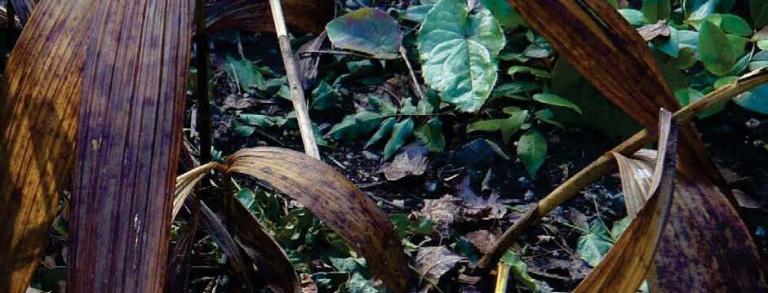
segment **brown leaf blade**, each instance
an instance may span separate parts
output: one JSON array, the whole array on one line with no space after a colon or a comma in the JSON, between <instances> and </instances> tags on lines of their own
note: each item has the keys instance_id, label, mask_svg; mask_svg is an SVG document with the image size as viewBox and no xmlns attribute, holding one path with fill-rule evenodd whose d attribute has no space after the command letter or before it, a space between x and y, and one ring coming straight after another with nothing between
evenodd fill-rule
<instances>
[{"instance_id":1,"label":"brown leaf blade","mask_svg":"<svg viewBox=\"0 0 768 293\"><path fill-rule=\"evenodd\" d=\"M640 181L632 186L638 187L643 186L649 187L643 190L634 189L625 191L647 194L649 199L620 238L606 256L587 278L581 282L574 292L635 292L644 279L652 261L666 224L673 197L677 146L677 128L672 122L672 116L670 112L662 110L660 126L659 152L660 156L656 161L655 171L648 161L628 162L633 160L615 153L617 160L623 161L622 180ZM653 172L652 184L646 184L646 178L631 176L638 174L643 174ZM646 195L635 195L642 197Z\"/></svg>"},{"instance_id":2,"label":"brown leaf blade","mask_svg":"<svg viewBox=\"0 0 768 293\"><path fill-rule=\"evenodd\" d=\"M373 201L364 194L351 182L331 167L320 161L311 158L301 153L277 148L256 148L242 150L229 157L229 172L239 173L249 175L269 183L277 189L297 200L309 209L328 226L341 236L354 249L364 256L371 269L377 277L383 280L388 287L397 292L405 292L409 286L409 273L402 245L386 215L379 209Z\"/></svg>"},{"instance_id":3,"label":"brown leaf blade","mask_svg":"<svg viewBox=\"0 0 768 293\"><path fill-rule=\"evenodd\" d=\"M59 194L69 182L74 155L77 114L82 78L80 71L85 61L85 48L88 37L83 34L85 24L90 24L92 8L88 1L43 1L36 9L35 16L27 25L11 55L2 83L2 98L0 102L0 178L0 292L24 292L42 252L58 207Z\"/></svg>"},{"instance_id":4,"label":"brown leaf blade","mask_svg":"<svg viewBox=\"0 0 768 293\"><path fill-rule=\"evenodd\" d=\"M68 292L109 292L118 289L128 292L161 292L164 287L170 236L170 224L174 181L179 155L193 23L194 0L100 0L87 2L93 9L93 19L80 33L93 36L88 43L85 64L82 69L83 85L81 95L76 169L73 184L73 210L70 226L72 230Z\"/></svg>"},{"instance_id":5,"label":"brown leaf blade","mask_svg":"<svg viewBox=\"0 0 768 293\"><path fill-rule=\"evenodd\" d=\"M685 291L731 290L739 292L768 291L761 266L754 260L759 258L756 247L747 228L723 191L726 185L708 154L702 141L690 123L680 125L680 155L678 167L678 184L688 189L687 196L675 196L671 213L681 216L671 218L669 228L665 231L659 253L675 260L672 268L654 264L654 271L658 277L657 287L667 291L679 288ZM532 27L547 38L558 52L566 58L611 101L651 131L656 127L656 113L659 108L677 110L679 106L665 83L645 42L631 26L607 2L599 0L564 0L542 1L509 0ZM701 259L713 260L704 264Z\"/></svg>"}]
</instances>

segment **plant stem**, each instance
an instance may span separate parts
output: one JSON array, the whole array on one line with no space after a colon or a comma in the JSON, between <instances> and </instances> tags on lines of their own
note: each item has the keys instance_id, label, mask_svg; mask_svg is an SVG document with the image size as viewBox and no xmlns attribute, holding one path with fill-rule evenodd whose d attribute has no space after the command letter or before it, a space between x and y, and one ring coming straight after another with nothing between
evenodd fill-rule
<instances>
[{"instance_id":1,"label":"plant stem","mask_svg":"<svg viewBox=\"0 0 768 293\"><path fill-rule=\"evenodd\" d=\"M319 150L315 139L311 121L309 115L306 102L297 68L298 68L297 62L291 46L280 0L269 0L270 7L272 13L282 55L291 92L293 105L295 110L305 152L308 155L316 159L320 160Z\"/></svg>"},{"instance_id":2,"label":"plant stem","mask_svg":"<svg viewBox=\"0 0 768 293\"><path fill-rule=\"evenodd\" d=\"M418 81L417 77L407 56L407 52L404 46L400 46L399 51L408 69L413 83L413 87L418 96L420 100L425 100L426 99L421 87Z\"/></svg>"},{"instance_id":3,"label":"plant stem","mask_svg":"<svg viewBox=\"0 0 768 293\"><path fill-rule=\"evenodd\" d=\"M522 234L529 227L537 223L540 219L565 202L573 197L590 184L596 180L614 170L616 166L613 159L613 152L629 155L633 154L647 144L655 140L654 135L646 129L639 132L610 151L605 153L554 190L543 199L538 202L536 207L529 210L522 218L506 231L494 246L492 250L483 256L476 266L480 271L484 271L492 267L498 261L505 251L511 247L518 236ZM754 88L768 81L768 67L746 74L734 82L710 93L703 98L685 107L674 114L674 118L681 124L691 120L697 114L713 105L729 101L738 95Z\"/></svg>"}]
</instances>

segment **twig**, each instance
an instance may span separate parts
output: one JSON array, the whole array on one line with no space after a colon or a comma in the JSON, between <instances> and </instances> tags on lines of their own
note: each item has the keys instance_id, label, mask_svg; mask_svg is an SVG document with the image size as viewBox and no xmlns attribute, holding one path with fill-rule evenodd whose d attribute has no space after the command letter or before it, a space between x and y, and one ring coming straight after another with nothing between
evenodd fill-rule
<instances>
[{"instance_id":1,"label":"twig","mask_svg":"<svg viewBox=\"0 0 768 293\"><path fill-rule=\"evenodd\" d=\"M425 96L419 83L417 77L409 60L407 56L407 52L404 46L400 46L399 51L408 69L413 83L413 87L420 100L422 100L426 101Z\"/></svg>"},{"instance_id":2,"label":"twig","mask_svg":"<svg viewBox=\"0 0 768 293\"><path fill-rule=\"evenodd\" d=\"M505 251L511 247L516 239L520 235L529 227L535 224L544 216L548 214L558 206L570 199L594 181L614 170L615 166L612 152L630 155L641 149L645 145L654 141L655 137L647 130L642 130L610 151L603 154L596 160L576 174L554 190L547 196L538 202L537 206L527 212L524 216L505 232L490 251L478 262L477 269L484 271L489 269L498 261ZM730 84L712 92L703 98L685 107L674 114L674 118L680 123L687 122L697 114L713 105L726 102L738 95L762 84L768 82L768 66L747 74Z\"/></svg>"},{"instance_id":3,"label":"twig","mask_svg":"<svg viewBox=\"0 0 768 293\"><path fill-rule=\"evenodd\" d=\"M211 152L212 146L212 138L211 109L208 94L208 63L209 53L205 19L206 15L206 0L196 0L195 16L196 28L195 42L197 49L197 55L195 59L195 64L197 71L197 89L196 97L198 104L197 124L200 141L200 161L207 164L212 158Z\"/></svg>"},{"instance_id":4,"label":"twig","mask_svg":"<svg viewBox=\"0 0 768 293\"><path fill-rule=\"evenodd\" d=\"M297 70L298 64L292 50L280 0L269 0L270 7L272 13L281 51L292 96L292 100L300 131L304 148L306 154L316 159L320 160L319 150L316 142L312 125L308 112L307 106L299 75Z\"/></svg>"}]
</instances>

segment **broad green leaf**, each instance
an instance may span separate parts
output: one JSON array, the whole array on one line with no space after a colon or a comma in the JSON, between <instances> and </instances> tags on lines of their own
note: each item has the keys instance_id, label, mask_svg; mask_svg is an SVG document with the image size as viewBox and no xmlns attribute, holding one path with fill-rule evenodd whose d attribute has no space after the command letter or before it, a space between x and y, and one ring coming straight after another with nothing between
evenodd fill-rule
<instances>
[{"instance_id":1,"label":"broad green leaf","mask_svg":"<svg viewBox=\"0 0 768 293\"><path fill-rule=\"evenodd\" d=\"M740 95L734 99L735 103L742 107L751 111L759 113L768 115L768 85L762 85Z\"/></svg>"},{"instance_id":2,"label":"broad green leaf","mask_svg":"<svg viewBox=\"0 0 768 293\"><path fill-rule=\"evenodd\" d=\"M551 73L545 70L526 66L511 66L507 71L509 75L513 77L518 73L524 73L532 75L536 77L545 78L551 78Z\"/></svg>"},{"instance_id":3,"label":"broad green leaf","mask_svg":"<svg viewBox=\"0 0 768 293\"><path fill-rule=\"evenodd\" d=\"M720 27L724 32L741 36L746 37L753 35L753 30L751 26L742 18L736 15L730 14L724 14L720 15L721 20Z\"/></svg>"},{"instance_id":4,"label":"broad green leaf","mask_svg":"<svg viewBox=\"0 0 768 293\"><path fill-rule=\"evenodd\" d=\"M661 20L665 20L670 18L671 10L671 0L643 0L642 7L642 11L648 23L655 23Z\"/></svg>"},{"instance_id":5,"label":"broad green leaf","mask_svg":"<svg viewBox=\"0 0 768 293\"><path fill-rule=\"evenodd\" d=\"M678 30L670 26L670 36L667 38L660 38L654 39L652 43L653 47L661 51L674 58L679 58L680 47Z\"/></svg>"},{"instance_id":6,"label":"broad green leaf","mask_svg":"<svg viewBox=\"0 0 768 293\"><path fill-rule=\"evenodd\" d=\"M326 30L329 38L334 46L344 49L352 50L366 53L378 58L389 59L394 59L399 57L399 49L402 42L403 36L397 21L386 13L380 10L372 8L362 8L339 17L328 23Z\"/></svg>"},{"instance_id":7,"label":"broad green leaf","mask_svg":"<svg viewBox=\"0 0 768 293\"><path fill-rule=\"evenodd\" d=\"M397 123L394 127L391 137L387 143L384 149L384 160L387 160L393 156L397 150L405 144L406 140L410 137L413 132L414 128L414 121L410 118Z\"/></svg>"},{"instance_id":8,"label":"broad green leaf","mask_svg":"<svg viewBox=\"0 0 768 293\"><path fill-rule=\"evenodd\" d=\"M364 277L358 272L356 272L352 274L352 277L348 280L347 285L346 292L353 293L379 293L381 292L370 279Z\"/></svg>"},{"instance_id":9,"label":"broad green leaf","mask_svg":"<svg viewBox=\"0 0 768 293\"><path fill-rule=\"evenodd\" d=\"M277 127L285 125L288 121L288 119L281 117L269 116L257 114L240 114L237 119L233 124L233 131L239 136L247 137L253 134L256 127L262 128L271 127Z\"/></svg>"},{"instance_id":10,"label":"broad green leaf","mask_svg":"<svg viewBox=\"0 0 768 293\"><path fill-rule=\"evenodd\" d=\"M547 143L546 139L539 131L532 129L525 133L518 142L517 150L518 158L522 161L531 177L534 177L546 158L547 152Z\"/></svg>"},{"instance_id":11,"label":"broad green leaf","mask_svg":"<svg viewBox=\"0 0 768 293\"><path fill-rule=\"evenodd\" d=\"M533 96L533 99L538 102L550 105L569 108L572 109L580 114L582 113L581 109L575 104L569 100L559 96L552 94L540 93L542 94L537 94Z\"/></svg>"},{"instance_id":12,"label":"broad green leaf","mask_svg":"<svg viewBox=\"0 0 768 293\"><path fill-rule=\"evenodd\" d=\"M756 29L760 29L768 25L768 1L754 0L749 1L750 5L750 10L753 23Z\"/></svg>"},{"instance_id":13,"label":"broad green leaf","mask_svg":"<svg viewBox=\"0 0 768 293\"><path fill-rule=\"evenodd\" d=\"M627 216L623 218L614 222L610 232L610 234L613 240L616 241L618 240L629 225L631 224L632 220L629 216Z\"/></svg>"},{"instance_id":14,"label":"broad green leaf","mask_svg":"<svg viewBox=\"0 0 768 293\"><path fill-rule=\"evenodd\" d=\"M521 110L513 113L507 113L511 116L504 120L501 126L502 138L504 143L509 143L509 142L514 134L521 129L522 125L524 124L528 117L528 111Z\"/></svg>"},{"instance_id":15,"label":"broad green leaf","mask_svg":"<svg viewBox=\"0 0 768 293\"><path fill-rule=\"evenodd\" d=\"M535 111L534 115L538 121L549 124L560 128L564 130L565 130L565 126L554 118L555 116L554 112L553 112L549 109L541 109L543 110Z\"/></svg>"},{"instance_id":16,"label":"broad green leaf","mask_svg":"<svg viewBox=\"0 0 768 293\"><path fill-rule=\"evenodd\" d=\"M466 1L460 0L442 0L430 11L423 23L418 39L418 44L424 79L429 86L440 93L443 101L457 106L462 112L473 112L479 110L488 98L497 80L498 55L505 43L505 38L500 25L486 9L470 14Z\"/></svg>"},{"instance_id":17,"label":"broad green leaf","mask_svg":"<svg viewBox=\"0 0 768 293\"><path fill-rule=\"evenodd\" d=\"M728 36L713 23L707 21L702 24L702 28L699 34L700 60L703 62L708 71L716 75L721 76L726 74L731 71L736 62L736 56L733 45L730 42Z\"/></svg>"},{"instance_id":18,"label":"broad green leaf","mask_svg":"<svg viewBox=\"0 0 768 293\"><path fill-rule=\"evenodd\" d=\"M367 111L363 111L353 115L346 116L340 123L336 125L329 131L328 135L335 139L345 139L352 140L369 133L383 120L383 115L376 113Z\"/></svg>"},{"instance_id":19,"label":"broad green leaf","mask_svg":"<svg viewBox=\"0 0 768 293\"><path fill-rule=\"evenodd\" d=\"M761 51L754 55L749 65L749 69L752 71L760 69L764 67L768 67L768 51Z\"/></svg>"},{"instance_id":20,"label":"broad green leaf","mask_svg":"<svg viewBox=\"0 0 768 293\"><path fill-rule=\"evenodd\" d=\"M505 119L493 119L489 120L484 120L471 123L467 127L467 132L469 133L478 131L483 132L493 132L501 130L501 126Z\"/></svg>"},{"instance_id":21,"label":"broad green leaf","mask_svg":"<svg viewBox=\"0 0 768 293\"><path fill-rule=\"evenodd\" d=\"M619 12L632 26L639 27L645 24L646 24L646 22L645 17L641 11L634 9L619 9Z\"/></svg>"},{"instance_id":22,"label":"broad green leaf","mask_svg":"<svg viewBox=\"0 0 768 293\"><path fill-rule=\"evenodd\" d=\"M508 28L514 28L518 26L525 25L525 22L522 18L514 8L508 1L504 0L480 0L481 4L491 12L499 21L502 25Z\"/></svg>"},{"instance_id":23,"label":"broad green leaf","mask_svg":"<svg viewBox=\"0 0 768 293\"><path fill-rule=\"evenodd\" d=\"M425 124L418 128L415 134L420 140L426 144L429 150L435 152L440 152L444 150L445 144L445 139L443 133L442 122L439 117L434 117Z\"/></svg>"},{"instance_id":24,"label":"broad green leaf","mask_svg":"<svg viewBox=\"0 0 768 293\"><path fill-rule=\"evenodd\" d=\"M604 224L600 221L593 221L589 228L588 232L580 237L577 244L577 251L582 260L586 261L590 266L594 267L598 265L611 248L613 244L611 236Z\"/></svg>"},{"instance_id":25,"label":"broad green leaf","mask_svg":"<svg viewBox=\"0 0 768 293\"><path fill-rule=\"evenodd\" d=\"M364 148L367 148L385 137L391 133L397 121L394 117L390 117L382 122L379 126L379 128L370 139L369 139Z\"/></svg>"},{"instance_id":26,"label":"broad green leaf","mask_svg":"<svg viewBox=\"0 0 768 293\"><path fill-rule=\"evenodd\" d=\"M428 13L435 5L431 5L427 4L425 5L417 5L408 7L400 16L401 19L410 21L418 23L422 22Z\"/></svg>"},{"instance_id":27,"label":"broad green leaf","mask_svg":"<svg viewBox=\"0 0 768 293\"><path fill-rule=\"evenodd\" d=\"M525 94L541 90L541 84L535 82L520 80L517 80L497 86L493 91L493 97L505 97L518 99L529 100L528 98L524 98L520 97L520 94Z\"/></svg>"}]
</instances>

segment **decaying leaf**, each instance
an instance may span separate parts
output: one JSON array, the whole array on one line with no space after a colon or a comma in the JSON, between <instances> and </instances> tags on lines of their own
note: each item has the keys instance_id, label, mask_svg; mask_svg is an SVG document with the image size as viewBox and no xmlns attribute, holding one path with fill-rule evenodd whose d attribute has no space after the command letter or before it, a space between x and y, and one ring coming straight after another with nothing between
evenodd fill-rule
<instances>
[{"instance_id":1,"label":"decaying leaf","mask_svg":"<svg viewBox=\"0 0 768 293\"><path fill-rule=\"evenodd\" d=\"M580 283L574 292L635 292L642 282L654 258L654 254L665 228L673 197L677 146L677 126L672 123L672 113L662 110L660 121L658 158L655 162L655 170L652 161L640 161L631 163L632 159L628 159L619 154L615 154L618 161L622 175L622 180L635 180L640 182L632 186L642 186L648 188L624 190L625 194L640 193L627 196L643 198L648 198L647 203L641 209L633 221L601 262L585 280ZM646 180L645 176L636 177L637 174L644 174L648 172L653 172L651 184L645 184Z\"/></svg>"},{"instance_id":2,"label":"decaying leaf","mask_svg":"<svg viewBox=\"0 0 768 293\"><path fill-rule=\"evenodd\" d=\"M351 182L331 167L302 153L276 148L257 148L241 150L229 158L227 172L246 174L267 182L279 190L303 204L363 256L376 276L384 281L387 286L398 293L408 290L410 280L402 245L386 215L379 209L373 201L364 194Z\"/></svg>"},{"instance_id":3,"label":"decaying leaf","mask_svg":"<svg viewBox=\"0 0 768 293\"><path fill-rule=\"evenodd\" d=\"M470 233L466 235L466 237L472 245L476 247L481 253L487 253L492 250L493 246L497 240L497 238L494 234L487 230L479 230Z\"/></svg>"},{"instance_id":4,"label":"decaying leaf","mask_svg":"<svg viewBox=\"0 0 768 293\"><path fill-rule=\"evenodd\" d=\"M419 249L415 258L415 266L420 275L424 276L430 279L435 283L446 273L455 267L464 258L443 246L439 246L437 247L424 247Z\"/></svg>"},{"instance_id":5,"label":"decaying leaf","mask_svg":"<svg viewBox=\"0 0 768 293\"><path fill-rule=\"evenodd\" d=\"M326 27L327 34L333 45L339 48L357 51L365 53L377 58L388 59L393 59L399 56L399 49L402 43L403 35L396 20L385 12L378 9L365 7L339 17L328 23Z\"/></svg>"},{"instance_id":6,"label":"decaying leaf","mask_svg":"<svg viewBox=\"0 0 768 293\"><path fill-rule=\"evenodd\" d=\"M383 167L383 171L386 179L390 181L396 181L411 175L418 176L424 174L427 166L427 157L424 155L415 154L413 158L409 152L402 152L401 154L397 155L391 163Z\"/></svg>"},{"instance_id":7,"label":"decaying leaf","mask_svg":"<svg viewBox=\"0 0 768 293\"><path fill-rule=\"evenodd\" d=\"M209 32L215 32L227 30L241 30L253 32L274 32L274 23L267 0L217 0L208 8L207 25ZM282 4L288 26L296 28L302 31L318 33L322 32L327 22L333 18L334 12L334 2L330 0L283 0Z\"/></svg>"},{"instance_id":8,"label":"decaying leaf","mask_svg":"<svg viewBox=\"0 0 768 293\"><path fill-rule=\"evenodd\" d=\"M650 282L651 288L663 291L710 291L727 290L741 292L763 291L767 288L760 263L753 260L761 258L746 226L724 193L725 184L706 151L703 143L691 124L681 124L680 129L680 155L677 173L678 194L673 201L672 214L679 215L671 218L658 253L662 259L668 259L663 272L658 263L653 266L657 272L657 282ZM604 0L569 0L539 1L509 0L533 28L546 37L554 48L563 56L610 100L651 131L656 128L658 108L677 110L679 106L666 84L645 42L620 14Z\"/></svg>"},{"instance_id":9,"label":"decaying leaf","mask_svg":"<svg viewBox=\"0 0 768 293\"><path fill-rule=\"evenodd\" d=\"M459 221L462 212L461 199L455 197L450 195L445 195L439 199L431 200L424 200L424 206L418 214L419 215L435 222L437 230L443 238L449 238L452 233L452 225Z\"/></svg>"},{"instance_id":10,"label":"decaying leaf","mask_svg":"<svg viewBox=\"0 0 768 293\"><path fill-rule=\"evenodd\" d=\"M23 293L39 260L55 216L59 200L59 194L69 182L74 159L75 131L82 84L81 69L85 62L85 48L88 36L85 24L90 28L93 8L91 1L45 1L36 8L36 15L23 32L9 60L4 76L0 101L0 159L0 203L0 292Z\"/></svg>"},{"instance_id":11,"label":"decaying leaf","mask_svg":"<svg viewBox=\"0 0 768 293\"><path fill-rule=\"evenodd\" d=\"M650 41L660 36L669 37L671 33L671 30L664 20L662 20L654 24L645 25L637 29L638 32L645 41Z\"/></svg>"},{"instance_id":12,"label":"decaying leaf","mask_svg":"<svg viewBox=\"0 0 768 293\"><path fill-rule=\"evenodd\" d=\"M209 163L202 166L200 166L176 178L176 183L174 191L172 215L171 220L175 219L184 203L189 196L194 190L195 186L202 180L207 173L219 165L215 163Z\"/></svg>"}]
</instances>

